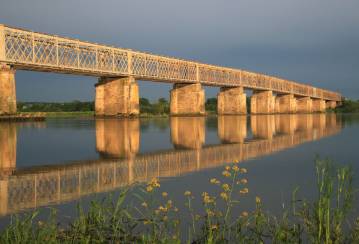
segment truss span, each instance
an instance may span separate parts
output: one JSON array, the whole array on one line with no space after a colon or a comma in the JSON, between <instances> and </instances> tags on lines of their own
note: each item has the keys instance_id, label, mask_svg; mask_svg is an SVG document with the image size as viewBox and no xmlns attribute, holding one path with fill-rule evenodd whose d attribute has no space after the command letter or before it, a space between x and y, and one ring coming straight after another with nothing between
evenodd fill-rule
<instances>
[{"instance_id":1,"label":"truss span","mask_svg":"<svg viewBox=\"0 0 359 244\"><path fill-rule=\"evenodd\" d=\"M176 83L199 83L210 86L233 87L239 86L251 89L262 90L270 90L279 93L288 93L300 96L336 101L341 101L343 97L338 93L275 77L243 70L210 65L168 57L162 56L126 49L112 47L53 35L43 34L11 27L0 25L0 62L12 65L17 69L87 75L101 77L117 77L132 76L139 79Z\"/></svg>"}]
</instances>

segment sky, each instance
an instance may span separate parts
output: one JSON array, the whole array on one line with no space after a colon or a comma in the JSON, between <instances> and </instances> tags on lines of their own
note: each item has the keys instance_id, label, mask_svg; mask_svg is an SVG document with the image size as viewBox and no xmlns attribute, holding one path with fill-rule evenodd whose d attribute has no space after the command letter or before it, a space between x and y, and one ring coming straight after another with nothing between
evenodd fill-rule
<instances>
[{"instance_id":1,"label":"sky","mask_svg":"<svg viewBox=\"0 0 359 244\"><path fill-rule=\"evenodd\" d=\"M359 99L359 0L197 0L100 0L0 0L0 23L21 28L126 48L225 66L234 67L281 77L342 93L345 97ZM76 100L86 101L93 100L95 92L94 88L97 78L93 77L23 71L16 71L17 99L21 101L49 101L60 102ZM161 97L168 98L171 84L140 81L140 96L155 100ZM219 88L206 88L206 97L215 97Z\"/></svg>"}]
</instances>

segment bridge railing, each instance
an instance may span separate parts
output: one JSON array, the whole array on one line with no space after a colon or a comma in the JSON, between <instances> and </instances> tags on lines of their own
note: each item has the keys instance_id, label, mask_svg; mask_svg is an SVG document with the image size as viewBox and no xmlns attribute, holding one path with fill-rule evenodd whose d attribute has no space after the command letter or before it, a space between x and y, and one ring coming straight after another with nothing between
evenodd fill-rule
<instances>
[{"instance_id":1,"label":"bridge railing","mask_svg":"<svg viewBox=\"0 0 359 244\"><path fill-rule=\"evenodd\" d=\"M96 76L133 76L140 79L158 80L166 82L199 82L207 85L220 86L242 86L246 88L270 90L282 93L291 93L302 96L340 101L341 94L270 76L242 70L222 67L151 54L113 47L45 34L0 25L0 62L11 64L21 69L80 74Z\"/></svg>"}]
</instances>

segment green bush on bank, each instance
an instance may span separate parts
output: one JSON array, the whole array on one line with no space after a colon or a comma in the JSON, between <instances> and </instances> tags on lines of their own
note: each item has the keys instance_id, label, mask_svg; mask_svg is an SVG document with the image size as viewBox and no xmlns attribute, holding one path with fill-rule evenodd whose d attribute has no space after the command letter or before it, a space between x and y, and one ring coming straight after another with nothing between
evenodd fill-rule
<instances>
[{"instance_id":1,"label":"green bush on bank","mask_svg":"<svg viewBox=\"0 0 359 244\"><path fill-rule=\"evenodd\" d=\"M158 179L154 179L142 186L140 193L131 192L131 188L124 190L115 202L108 198L102 202L92 202L91 207L86 212L79 206L78 217L63 230L56 222L56 211L52 213L48 221L36 222L37 212L22 219L14 218L12 222L0 235L0 243L179 243L183 242L192 243L326 243L359 243L359 220L347 219L353 208L352 172L349 167L334 168L332 163L327 160L317 159L316 164L317 186L318 196L314 202L296 198L297 189L293 193L291 206L283 211L282 216L275 216L264 211L260 197L256 197L254 204L256 208L251 212L243 212L237 217L233 212L234 207L240 204L240 199L246 196L249 190L246 186L247 180L245 176L247 170L234 163L225 167L220 178L209 179L209 183L218 187L218 194L211 195L204 191L201 196L195 196L189 191L184 191L185 209L179 210L170 197L170 193L162 192ZM193 207L193 201L202 201L202 211L196 212ZM130 196L135 197L136 201L125 205L125 199ZM181 227L181 222L186 228Z\"/></svg>"},{"instance_id":2,"label":"green bush on bank","mask_svg":"<svg viewBox=\"0 0 359 244\"><path fill-rule=\"evenodd\" d=\"M352 100L345 100L341 103L343 104L339 106L335 109L335 112L344 113L358 113L359 111L359 100L356 101Z\"/></svg>"}]
</instances>

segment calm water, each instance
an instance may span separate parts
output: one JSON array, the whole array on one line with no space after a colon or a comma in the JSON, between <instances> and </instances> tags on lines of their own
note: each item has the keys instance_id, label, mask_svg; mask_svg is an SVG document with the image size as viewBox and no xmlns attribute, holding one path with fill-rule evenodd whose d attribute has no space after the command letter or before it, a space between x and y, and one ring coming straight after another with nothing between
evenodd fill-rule
<instances>
[{"instance_id":1,"label":"calm water","mask_svg":"<svg viewBox=\"0 0 359 244\"><path fill-rule=\"evenodd\" d=\"M314 159L317 154L323 157L328 157L340 164L351 164L356 176L355 186L359 186L359 166L358 162L359 150L359 115L336 116L332 114L306 115L230 116L205 118L197 117L162 119L59 119L33 123L0 123L0 164L1 168L0 193L0 228L4 227L13 213L21 213L51 206L57 208L64 218L74 216L77 203L87 204L94 199L100 199L110 194L117 194L122 187L134 182L145 182L155 177L162 177L162 191L168 191L171 198L180 205L183 201L183 191L189 190L199 197L203 191L210 192L214 190L208 180L213 177L220 177L225 164L238 160L248 171L247 175L249 192L241 201L240 209L249 211L254 208L254 196L260 196L265 208L275 213L288 203L293 188L300 186L300 197L312 198L315 194L315 182Z\"/></svg>"}]
</instances>

